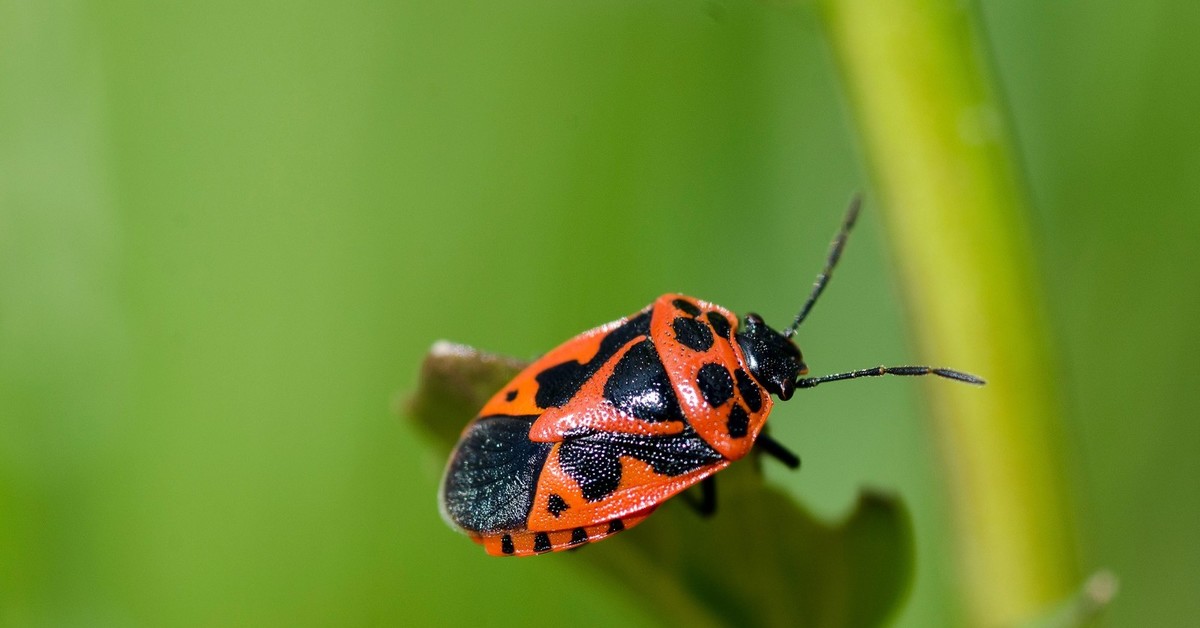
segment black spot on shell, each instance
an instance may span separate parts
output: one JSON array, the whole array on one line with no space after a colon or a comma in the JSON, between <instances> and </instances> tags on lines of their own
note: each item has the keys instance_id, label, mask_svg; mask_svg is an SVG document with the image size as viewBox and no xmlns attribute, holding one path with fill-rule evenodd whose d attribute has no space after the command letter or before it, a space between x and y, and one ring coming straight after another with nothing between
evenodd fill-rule
<instances>
[{"instance_id":1,"label":"black spot on shell","mask_svg":"<svg viewBox=\"0 0 1200 628\"><path fill-rule=\"evenodd\" d=\"M708 350L712 347L714 340L712 333L707 325L694 318L678 317L671 322L677 340L681 343L694 351L702 352Z\"/></svg>"},{"instance_id":2,"label":"black spot on shell","mask_svg":"<svg viewBox=\"0 0 1200 628\"><path fill-rule=\"evenodd\" d=\"M734 382L728 371L724 366L714 363L709 363L702 366L698 372L697 383L706 402L713 408L719 407L732 397L734 388Z\"/></svg>"},{"instance_id":3,"label":"black spot on shell","mask_svg":"<svg viewBox=\"0 0 1200 628\"><path fill-rule=\"evenodd\" d=\"M538 386L534 401L539 408L561 407L573 398L579 390L599 369L605 363L630 341L649 334L650 312L642 312L609 332L601 341L597 352L586 364L573 360L551 366L535 376Z\"/></svg>"},{"instance_id":4,"label":"black spot on shell","mask_svg":"<svg viewBox=\"0 0 1200 628\"><path fill-rule=\"evenodd\" d=\"M700 316L701 310L695 305L686 299L679 298L672 300L672 304L678 309L692 316Z\"/></svg>"},{"instance_id":5,"label":"black spot on shell","mask_svg":"<svg viewBox=\"0 0 1200 628\"><path fill-rule=\"evenodd\" d=\"M624 530L625 527L621 519L615 519L610 522L608 530L608 534L613 534Z\"/></svg>"},{"instance_id":6,"label":"black spot on shell","mask_svg":"<svg viewBox=\"0 0 1200 628\"><path fill-rule=\"evenodd\" d=\"M547 509L555 518L559 517L561 513L569 508L569 506L561 496L557 494L551 494L548 499L548 504Z\"/></svg>"},{"instance_id":7,"label":"black spot on shell","mask_svg":"<svg viewBox=\"0 0 1200 628\"><path fill-rule=\"evenodd\" d=\"M739 438L744 437L748 434L749 417L745 409L739 404L734 404L727 420L727 430L730 436L734 438Z\"/></svg>"},{"instance_id":8,"label":"black spot on shell","mask_svg":"<svg viewBox=\"0 0 1200 628\"><path fill-rule=\"evenodd\" d=\"M651 422L684 421L674 389L652 342L646 340L634 345L621 357L603 388L603 397L617 408L639 419Z\"/></svg>"},{"instance_id":9,"label":"black spot on shell","mask_svg":"<svg viewBox=\"0 0 1200 628\"><path fill-rule=\"evenodd\" d=\"M534 551L540 553L550 551L552 547L550 539L547 533L543 532L540 532L535 535L534 544Z\"/></svg>"},{"instance_id":10,"label":"black spot on shell","mask_svg":"<svg viewBox=\"0 0 1200 628\"><path fill-rule=\"evenodd\" d=\"M573 530L569 545L578 545L586 542L589 540L589 536L584 528L577 528Z\"/></svg>"},{"instance_id":11,"label":"black spot on shell","mask_svg":"<svg viewBox=\"0 0 1200 628\"><path fill-rule=\"evenodd\" d=\"M568 437L559 446L557 452L559 463L564 472L578 485L584 498L591 502L600 501L615 492L622 478L621 457L630 457L650 465L655 473L675 477L722 460L721 455L713 449L688 426L678 434L655 436L603 431L589 431Z\"/></svg>"},{"instance_id":12,"label":"black spot on shell","mask_svg":"<svg viewBox=\"0 0 1200 628\"><path fill-rule=\"evenodd\" d=\"M724 316L715 311L709 311L706 315L707 319L719 336L730 339L732 330L729 322Z\"/></svg>"},{"instance_id":13,"label":"black spot on shell","mask_svg":"<svg viewBox=\"0 0 1200 628\"><path fill-rule=\"evenodd\" d=\"M592 434L588 434L584 441L574 437L564 441L559 451L560 464L566 474L577 482L585 499L594 502L611 495L618 488L622 475L622 467L616 453L607 451L603 444L594 445L589 442Z\"/></svg>"},{"instance_id":14,"label":"black spot on shell","mask_svg":"<svg viewBox=\"0 0 1200 628\"><path fill-rule=\"evenodd\" d=\"M761 389L754 381L744 370L739 368L735 372L735 377L737 381L737 388L751 412L758 412L762 406L762 394Z\"/></svg>"},{"instance_id":15,"label":"black spot on shell","mask_svg":"<svg viewBox=\"0 0 1200 628\"><path fill-rule=\"evenodd\" d=\"M511 390L506 393L505 398L507 402L512 402L516 397L519 391L515 390Z\"/></svg>"},{"instance_id":16,"label":"black spot on shell","mask_svg":"<svg viewBox=\"0 0 1200 628\"><path fill-rule=\"evenodd\" d=\"M515 550L512 537L510 534L504 534L501 539L501 551L505 554L513 554Z\"/></svg>"}]
</instances>

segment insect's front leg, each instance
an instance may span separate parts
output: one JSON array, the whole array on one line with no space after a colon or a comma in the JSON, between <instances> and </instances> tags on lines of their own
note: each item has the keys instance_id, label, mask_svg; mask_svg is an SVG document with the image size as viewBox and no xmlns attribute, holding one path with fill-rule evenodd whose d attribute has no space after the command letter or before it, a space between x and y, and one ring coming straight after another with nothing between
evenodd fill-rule
<instances>
[{"instance_id":1,"label":"insect's front leg","mask_svg":"<svg viewBox=\"0 0 1200 628\"><path fill-rule=\"evenodd\" d=\"M789 468L794 470L799 468L801 463L799 457L777 441L771 438L765 431L760 433L755 443L755 447L759 449L764 453L774 458L782 463Z\"/></svg>"}]
</instances>

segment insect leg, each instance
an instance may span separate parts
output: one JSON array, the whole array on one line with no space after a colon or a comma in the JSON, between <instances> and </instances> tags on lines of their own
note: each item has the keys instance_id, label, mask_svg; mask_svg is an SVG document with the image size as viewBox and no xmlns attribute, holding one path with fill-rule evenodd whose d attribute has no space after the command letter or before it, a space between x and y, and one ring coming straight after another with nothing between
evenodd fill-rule
<instances>
[{"instance_id":1,"label":"insect leg","mask_svg":"<svg viewBox=\"0 0 1200 628\"><path fill-rule=\"evenodd\" d=\"M691 493L685 493L684 497L688 504L700 515L706 517L713 515L716 510L717 502L715 476L709 476L702 480L698 487L700 494L698 499Z\"/></svg>"},{"instance_id":2,"label":"insect leg","mask_svg":"<svg viewBox=\"0 0 1200 628\"><path fill-rule=\"evenodd\" d=\"M761 432L755 442L755 447L759 448L762 452L776 459L789 468L794 470L800 468L800 461L799 457L764 432Z\"/></svg>"}]
</instances>

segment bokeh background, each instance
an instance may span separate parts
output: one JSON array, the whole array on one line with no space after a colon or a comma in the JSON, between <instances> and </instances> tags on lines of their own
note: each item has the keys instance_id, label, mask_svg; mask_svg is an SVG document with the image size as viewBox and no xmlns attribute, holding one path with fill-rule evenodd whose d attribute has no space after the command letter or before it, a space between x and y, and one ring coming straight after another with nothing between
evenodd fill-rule
<instances>
[{"instance_id":1,"label":"bokeh background","mask_svg":"<svg viewBox=\"0 0 1200 628\"><path fill-rule=\"evenodd\" d=\"M820 18L810 5L741 0L557 2L99 2L1 0L0 5L0 623L7 625L268 625L529 623L650 624L636 596L558 556L526 561L491 560L440 521L433 499L442 462L419 433L392 410L433 340L445 338L528 358L589 327L634 311L662 292L683 291L782 323L798 308L851 192L867 190L866 212L837 278L799 338L814 373L911 360L913 353L889 247ZM1200 614L1200 489L1200 359L1200 118L1200 4L1187 1L983 1L978 8L1028 177L1041 292L1029 297L1049 315L1067 436L1065 471L1078 513L1081 570L1109 567L1122 581L1109 625L1194 626ZM880 381L807 392L773 414L774 433L806 460L799 474L768 468L769 477L822 517L839 518L864 484L897 492L913 511L918 557L912 595L897 618L905 626L953 625L959 613L938 463L918 385Z\"/></svg>"}]
</instances>

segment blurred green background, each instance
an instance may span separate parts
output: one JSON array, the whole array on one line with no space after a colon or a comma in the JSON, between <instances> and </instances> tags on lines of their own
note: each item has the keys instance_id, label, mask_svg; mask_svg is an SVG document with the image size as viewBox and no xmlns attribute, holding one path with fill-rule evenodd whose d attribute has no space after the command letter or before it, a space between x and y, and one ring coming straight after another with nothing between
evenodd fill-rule
<instances>
[{"instance_id":1,"label":"blurred green background","mask_svg":"<svg viewBox=\"0 0 1200 628\"><path fill-rule=\"evenodd\" d=\"M867 213L830 291L799 337L814 373L911 360L913 353L878 208L872 205L854 130L819 19L810 6L745 1L461 2L59 2L0 0L0 623L7 625L301 625L489 622L514 625L572 618L583 625L651 623L635 597L560 556L518 561L493 560L442 524L433 500L442 463L420 434L391 410L433 340L445 338L528 358L587 328L638 309L662 292L683 291L781 323L798 308L851 192L868 189ZM1069 441L1066 467L1079 515L1081 569L1111 568L1123 586L1107 617L1111 625L1196 625L1200 574L1200 420L1200 324L1200 69L1200 3L987 1L978 6L1029 179L1044 308L1052 324ZM863 484L896 491L913 510L918 564L911 598L898 617L903 626L953 625L958 614L942 484L919 393L911 381L812 390L777 408L772 428L806 460L800 474L768 467L768 475L823 517L840 517Z\"/></svg>"}]
</instances>

